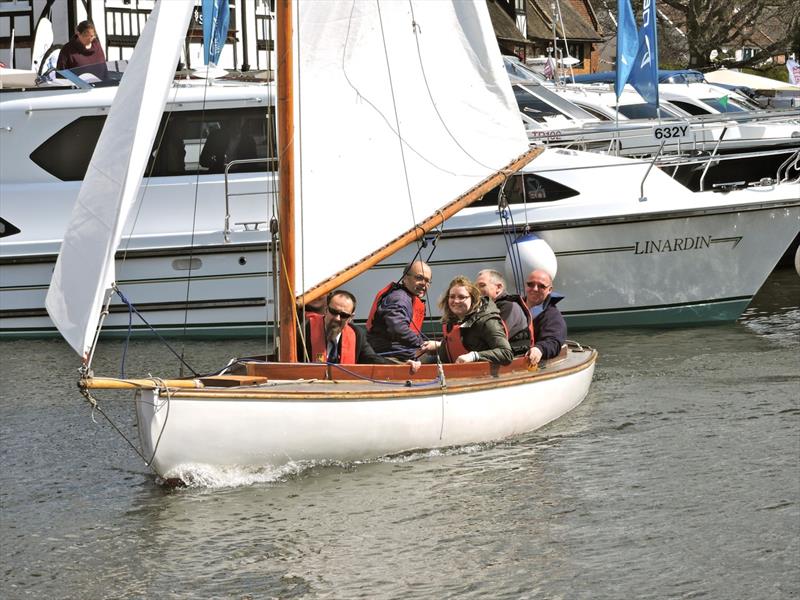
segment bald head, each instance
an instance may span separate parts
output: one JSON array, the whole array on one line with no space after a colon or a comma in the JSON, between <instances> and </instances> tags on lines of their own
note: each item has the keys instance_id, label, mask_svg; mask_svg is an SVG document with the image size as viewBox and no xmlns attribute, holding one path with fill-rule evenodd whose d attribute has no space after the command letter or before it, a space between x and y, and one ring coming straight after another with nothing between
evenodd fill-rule
<instances>
[{"instance_id":1,"label":"bald head","mask_svg":"<svg viewBox=\"0 0 800 600\"><path fill-rule=\"evenodd\" d=\"M541 269L536 269L529 274L526 280L526 302L529 307L536 306L543 303L552 290L552 277L545 271Z\"/></svg>"},{"instance_id":2,"label":"bald head","mask_svg":"<svg viewBox=\"0 0 800 600\"><path fill-rule=\"evenodd\" d=\"M415 261L406 266L405 274L402 280L402 285L412 294L421 298L424 297L431 283L431 268L423 261Z\"/></svg>"}]
</instances>

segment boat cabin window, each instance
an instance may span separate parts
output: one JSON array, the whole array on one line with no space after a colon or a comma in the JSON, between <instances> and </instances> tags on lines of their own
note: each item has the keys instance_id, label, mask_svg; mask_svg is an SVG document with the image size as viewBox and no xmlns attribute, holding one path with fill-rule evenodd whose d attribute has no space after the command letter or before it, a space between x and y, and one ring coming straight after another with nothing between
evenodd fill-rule
<instances>
[{"instance_id":1,"label":"boat cabin window","mask_svg":"<svg viewBox=\"0 0 800 600\"><path fill-rule=\"evenodd\" d=\"M527 91L518 86L514 86L514 92L519 109L521 113L536 122L545 123L548 117L556 117L565 118L564 114L553 106Z\"/></svg>"},{"instance_id":2,"label":"boat cabin window","mask_svg":"<svg viewBox=\"0 0 800 600\"><path fill-rule=\"evenodd\" d=\"M516 204L522 204L526 198L529 203L551 202L577 196L578 192L573 189L539 175L530 174L512 176L506 184L505 193L509 205ZM486 194L479 200L473 203L472 207L487 206L497 206L498 200L499 186Z\"/></svg>"},{"instance_id":3,"label":"boat cabin window","mask_svg":"<svg viewBox=\"0 0 800 600\"><path fill-rule=\"evenodd\" d=\"M704 98L700 100L715 109L721 113L742 112L746 112L734 101L728 100L727 104L723 104L719 98L711 97L713 98Z\"/></svg>"},{"instance_id":4,"label":"boat cabin window","mask_svg":"<svg viewBox=\"0 0 800 600\"><path fill-rule=\"evenodd\" d=\"M619 112L629 119L648 119L657 118L656 109L654 105L647 103L639 103L635 104L619 105Z\"/></svg>"},{"instance_id":5,"label":"boat cabin window","mask_svg":"<svg viewBox=\"0 0 800 600\"><path fill-rule=\"evenodd\" d=\"M597 109L591 106L581 103L576 102L577 105L584 110L589 113L598 120L607 121L613 120L609 116Z\"/></svg>"},{"instance_id":6,"label":"boat cabin window","mask_svg":"<svg viewBox=\"0 0 800 600\"><path fill-rule=\"evenodd\" d=\"M226 163L236 160L251 161L234 165L229 172L263 172L276 170L275 136L273 122L262 108L195 111L175 111L165 113L156 135L152 152L144 175L154 177L214 173L222 173ZM85 116L77 119L57 132L30 154L32 161L46 171L64 181L78 181L83 179L104 123L106 116Z\"/></svg>"},{"instance_id":7,"label":"boat cabin window","mask_svg":"<svg viewBox=\"0 0 800 600\"><path fill-rule=\"evenodd\" d=\"M710 111L688 102L682 101L673 100L669 100L669 103L679 108L687 113L691 115L701 115L712 114Z\"/></svg>"}]
</instances>

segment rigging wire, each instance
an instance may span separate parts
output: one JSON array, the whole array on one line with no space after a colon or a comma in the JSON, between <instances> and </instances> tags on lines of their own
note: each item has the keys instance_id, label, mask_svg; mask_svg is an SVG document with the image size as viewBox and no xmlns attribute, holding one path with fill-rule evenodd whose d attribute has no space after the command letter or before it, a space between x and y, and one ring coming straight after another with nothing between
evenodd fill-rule
<instances>
[{"instance_id":1,"label":"rigging wire","mask_svg":"<svg viewBox=\"0 0 800 600\"><path fill-rule=\"evenodd\" d=\"M400 125L391 67L389 60L382 14L379 2L376 0L376 5L385 60L394 114L395 123L402 162L403 173L405 181L412 221L416 225L417 221L415 214L408 172L408 168L405 155L404 142L400 129ZM343 67L344 65L344 49L343 51ZM349 37L349 23L348 25L348 39ZM355 1L353 6L355 7Z\"/></svg>"},{"instance_id":2,"label":"rigging wire","mask_svg":"<svg viewBox=\"0 0 800 600\"><path fill-rule=\"evenodd\" d=\"M331 367L334 367L356 378L362 380L377 384L392 386L407 387L424 387L434 385L442 382L441 376L437 376L435 379L418 382L414 382L411 380L407 380L402 382L398 381L391 381L375 379L367 376L365 376L350 370L338 363L327 362L326 364Z\"/></svg>"},{"instance_id":3,"label":"rigging wire","mask_svg":"<svg viewBox=\"0 0 800 600\"><path fill-rule=\"evenodd\" d=\"M194 376L198 376L198 372L191 367L184 359L166 340L144 317L133 304L129 301L118 287L114 284L113 288L114 290L120 298L139 318L174 355L178 358L182 365L186 366L191 371Z\"/></svg>"},{"instance_id":4,"label":"rigging wire","mask_svg":"<svg viewBox=\"0 0 800 600\"><path fill-rule=\"evenodd\" d=\"M422 51L420 45L420 38L421 28L414 15L413 0L408 0L411 15L418 60L423 82L432 106L441 124L451 139L463 153L481 167L494 171L501 170L485 164L469 152L459 141L448 126L438 107L429 84L422 57Z\"/></svg>"}]
</instances>

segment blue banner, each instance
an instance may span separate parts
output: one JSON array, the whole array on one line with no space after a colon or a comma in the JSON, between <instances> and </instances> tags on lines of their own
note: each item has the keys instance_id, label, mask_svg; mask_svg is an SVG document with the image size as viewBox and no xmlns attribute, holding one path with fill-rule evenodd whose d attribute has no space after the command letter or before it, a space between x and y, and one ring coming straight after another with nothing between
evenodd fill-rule
<instances>
[{"instance_id":1,"label":"blue banner","mask_svg":"<svg viewBox=\"0 0 800 600\"><path fill-rule=\"evenodd\" d=\"M229 0L203 0L202 4L203 26L204 54L204 60L206 65L212 63L216 65L218 62L226 41L229 22Z\"/></svg>"},{"instance_id":2,"label":"blue banner","mask_svg":"<svg viewBox=\"0 0 800 600\"><path fill-rule=\"evenodd\" d=\"M618 0L617 4L618 14L618 25L617 36L615 90L617 98L619 98L633 68L639 45L636 23L630 0Z\"/></svg>"},{"instance_id":3,"label":"blue banner","mask_svg":"<svg viewBox=\"0 0 800 600\"><path fill-rule=\"evenodd\" d=\"M639 49L629 79L630 83L647 102L657 108L659 100L658 91L658 56L655 0L644 0L642 15L642 25L639 31Z\"/></svg>"}]
</instances>

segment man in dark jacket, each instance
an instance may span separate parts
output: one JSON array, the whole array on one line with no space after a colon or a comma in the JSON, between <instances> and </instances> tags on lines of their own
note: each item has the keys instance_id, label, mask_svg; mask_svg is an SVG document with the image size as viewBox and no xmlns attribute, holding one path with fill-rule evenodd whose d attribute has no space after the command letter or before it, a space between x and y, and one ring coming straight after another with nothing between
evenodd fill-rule
<instances>
[{"instance_id":1,"label":"man in dark jacket","mask_svg":"<svg viewBox=\"0 0 800 600\"><path fill-rule=\"evenodd\" d=\"M378 293L373 304L367 324L368 340L376 352L382 353L402 361L416 357L425 341L421 330L425 313L424 299L431 282L431 269L424 261L415 261L406 267L405 273L400 282L391 284Z\"/></svg>"},{"instance_id":2,"label":"man in dark jacket","mask_svg":"<svg viewBox=\"0 0 800 600\"><path fill-rule=\"evenodd\" d=\"M494 301L500 311L501 317L506 327L510 344L515 356L522 356L530 350L531 344L530 326L531 318L523 300L515 295L507 294L505 280L501 273L492 269L484 269L479 272L475 280L476 287L480 290L482 295Z\"/></svg>"},{"instance_id":3,"label":"man in dark jacket","mask_svg":"<svg viewBox=\"0 0 800 600\"><path fill-rule=\"evenodd\" d=\"M531 365L535 365L544 360L558 356L562 346L566 342L567 330L566 324L556 304L564 297L552 291L552 278L545 270L537 269L530 273L526 281L526 301L533 317L534 337L534 345L528 353L528 358Z\"/></svg>"},{"instance_id":4,"label":"man in dark jacket","mask_svg":"<svg viewBox=\"0 0 800 600\"><path fill-rule=\"evenodd\" d=\"M302 339L298 335L298 360L309 362L322 362L356 364L392 364L393 362L376 354L368 342L363 328L350 324L356 305L356 300L353 294L344 290L336 290L328 296L323 315L308 312L303 346Z\"/></svg>"}]
</instances>

